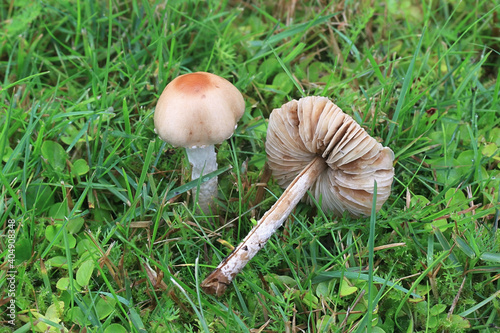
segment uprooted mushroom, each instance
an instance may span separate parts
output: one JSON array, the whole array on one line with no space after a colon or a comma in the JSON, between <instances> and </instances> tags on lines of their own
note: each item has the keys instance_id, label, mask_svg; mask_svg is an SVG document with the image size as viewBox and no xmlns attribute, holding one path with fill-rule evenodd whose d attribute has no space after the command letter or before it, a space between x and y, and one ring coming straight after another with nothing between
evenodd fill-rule
<instances>
[{"instance_id":1,"label":"uprooted mushroom","mask_svg":"<svg viewBox=\"0 0 500 333\"><path fill-rule=\"evenodd\" d=\"M309 189L325 211L330 211L337 215L342 215L345 210L355 217L370 215L374 193L374 182L377 182L376 207L377 212L389 197L394 174L393 164L394 154L390 148L384 147L367 133L363 128L337 106L325 97L312 96L290 101L271 113L267 134L266 149L269 165L278 184L286 189L278 200L235 249L200 285L209 294L222 295L233 279L265 244L271 236L281 225Z\"/></svg>"}]
</instances>

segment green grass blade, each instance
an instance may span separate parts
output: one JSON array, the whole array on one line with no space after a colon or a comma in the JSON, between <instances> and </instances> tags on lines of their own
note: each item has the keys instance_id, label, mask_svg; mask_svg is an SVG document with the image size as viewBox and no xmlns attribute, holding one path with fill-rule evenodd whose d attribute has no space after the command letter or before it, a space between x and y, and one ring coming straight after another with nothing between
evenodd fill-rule
<instances>
[{"instance_id":1,"label":"green grass blade","mask_svg":"<svg viewBox=\"0 0 500 333\"><path fill-rule=\"evenodd\" d=\"M422 43L426 32L426 26L422 31L421 36L418 43L416 47L411 61L405 76L394 114L391 120L389 127L389 131L386 137L384 144L387 147L391 141L395 128L398 124L399 115L405 103L407 96L409 93L409 89L413 80L414 70L416 60L421 48Z\"/></svg>"}]
</instances>

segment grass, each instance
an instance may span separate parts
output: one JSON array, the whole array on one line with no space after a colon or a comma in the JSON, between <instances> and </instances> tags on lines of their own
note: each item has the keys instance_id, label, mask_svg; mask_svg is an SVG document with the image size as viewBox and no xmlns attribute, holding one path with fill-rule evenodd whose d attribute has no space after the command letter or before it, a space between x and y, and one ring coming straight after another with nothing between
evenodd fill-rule
<instances>
[{"instance_id":1,"label":"grass","mask_svg":"<svg viewBox=\"0 0 500 333\"><path fill-rule=\"evenodd\" d=\"M345 332L370 330L376 332L495 332L500 326L500 245L498 225L500 213L500 82L499 78L500 38L499 6L490 1L325 2L219 1L38 1L19 0L0 3L0 151L1 262L1 332L53 331L130 332ZM378 214L362 219L336 218L318 208L299 204L284 226L242 272L222 298L205 295L198 284L223 259L283 191L270 178L266 192L259 191L264 175L266 120L273 108L306 95L326 95L396 153L395 178L391 197ZM219 206L211 215L200 216L192 207L189 189L198 183L189 181L190 169L184 151L164 144L154 133L152 116L160 92L171 79L188 71L209 71L231 80L244 95L247 109L234 136L218 147L219 177ZM15 260L9 251L9 230L15 230ZM14 321L9 317L11 300L15 305ZM15 270L15 283L8 279L11 270Z\"/></svg>"}]
</instances>

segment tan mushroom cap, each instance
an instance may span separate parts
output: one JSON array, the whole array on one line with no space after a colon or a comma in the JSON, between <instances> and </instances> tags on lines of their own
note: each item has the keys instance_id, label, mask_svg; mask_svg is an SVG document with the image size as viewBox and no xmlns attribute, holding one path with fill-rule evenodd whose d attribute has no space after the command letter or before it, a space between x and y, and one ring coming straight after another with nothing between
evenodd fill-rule
<instances>
[{"instance_id":1,"label":"tan mushroom cap","mask_svg":"<svg viewBox=\"0 0 500 333\"><path fill-rule=\"evenodd\" d=\"M367 134L365 130L326 97L313 96L291 101L271 113L267 135L266 148L269 165L278 184L284 188L317 156L321 156L329 167L321 173L310 189L316 200L322 200L322 208L341 216L346 209L354 216L371 215L375 179L377 183L377 199L376 206L377 212L389 197L394 174L393 164L394 154L390 148L384 147L373 138Z\"/></svg>"},{"instance_id":2,"label":"tan mushroom cap","mask_svg":"<svg viewBox=\"0 0 500 333\"><path fill-rule=\"evenodd\" d=\"M225 79L213 74L204 72L197 72L183 75L176 78L167 85L159 98L154 115L155 130L161 139L175 146L180 146L189 148L217 144L222 142L232 136L237 123L245 111L245 103L242 95L235 86Z\"/></svg>"}]
</instances>

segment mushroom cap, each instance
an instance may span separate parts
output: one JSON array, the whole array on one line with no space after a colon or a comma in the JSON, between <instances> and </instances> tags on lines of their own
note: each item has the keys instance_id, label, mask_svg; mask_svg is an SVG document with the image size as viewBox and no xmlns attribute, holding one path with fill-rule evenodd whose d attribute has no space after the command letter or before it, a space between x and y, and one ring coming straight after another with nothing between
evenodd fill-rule
<instances>
[{"instance_id":1,"label":"mushroom cap","mask_svg":"<svg viewBox=\"0 0 500 333\"><path fill-rule=\"evenodd\" d=\"M270 116L266 144L266 149L269 166L278 184L284 188L317 156L321 156L329 166L319 176L310 189L316 201L321 200L322 208L340 216L347 209L354 217L371 215L375 179L377 183L377 193L376 210L378 211L389 196L394 174L393 162L394 154L390 148L384 147L367 133L360 125L327 98L316 96L311 96L288 102L278 109L274 109Z\"/></svg>"},{"instance_id":2,"label":"mushroom cap","mask_svg":"<svg viewBox=\"0 0 500 333\"><path fill-rule=\"evenodd\" d=\"M196 72L179 76L169 83L162 92L157 104L154 115L155 130L161 139L175 146L180 146L189 148L217 144L231 137L236 127L237 122L243 114L245 109L245 103L242 95L235 86L225 79L213 74L204 72Z\"/></svg>"}]
</instances>

